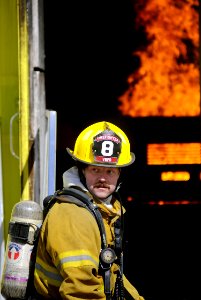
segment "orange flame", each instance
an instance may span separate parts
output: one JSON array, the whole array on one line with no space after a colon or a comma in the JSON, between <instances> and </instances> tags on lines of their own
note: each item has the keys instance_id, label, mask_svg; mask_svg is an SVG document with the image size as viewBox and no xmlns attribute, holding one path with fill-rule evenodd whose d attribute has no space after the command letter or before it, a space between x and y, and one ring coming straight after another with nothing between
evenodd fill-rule
<instances>
[{"instance_id":1,"label":"orange flame","mask_svg":"<svg viewBox=\"0 0 201 300\"><path fill-rule=\"evenodd\" d=\"M119 98L120 103L119 108L123 115L127 115L132 117L141 116L163 116L167 117L178 116L199 116L200 112L200 86L199 63L199 0L147 0L142 10L142 4L140 0L136 6L138 9L138 16L136 20L136 26L144 26L149 43L146 49L136 51L132 54L139 56L141 61L141 65L139 69L128 77L129 89Z\"/></svg>"},{"instance_id":2,"label":"orange flame","mask_svg":"<svg viewBox=\"0 0 201 300\"><path fill-rule=\"evenodd\" d=\"M165 165L172 164L170 165L179 164L196 164L201 165L201 158L200 154L201 148L201 143L166 143L164 144L148 144L147 147L147 161L148 165Z\"/></svg>"},{"instance_id":3,"label":"orange flame","mask_svg":"<svg viewBox=\"0 0 201 300\"><path fill-rule=\"evenodd\" d=\"M186 181L190 180L190 173L186 171L178 171L174 172L172 171L168 171L166 172L162 172L161 175L161 180L164 181Z\"/></svg>"}]
</instances>

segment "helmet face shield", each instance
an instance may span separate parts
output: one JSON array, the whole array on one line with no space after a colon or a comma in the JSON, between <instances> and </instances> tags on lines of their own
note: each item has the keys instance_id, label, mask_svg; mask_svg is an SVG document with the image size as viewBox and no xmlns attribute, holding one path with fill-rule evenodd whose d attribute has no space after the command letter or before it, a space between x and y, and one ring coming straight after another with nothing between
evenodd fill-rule
<instances>
[{"instance_id":1,"label":"helmet face shield","mask_svg":"<svg viewBox=\"0 0 201 300\"><path fill-rule=\"evenodd\" d=\"M103 121L104 122L99 122L89 126L81 132L76 141L75 146L73 151L67 148L67 152L72 156L72 158L83 163L93 165L109 167L123 167L131 164L134 162L135 158L134 154L130 150L130 144L128 139L124 132L119 128L115 125L111 123Z\"/></svg>"}]
</instances>

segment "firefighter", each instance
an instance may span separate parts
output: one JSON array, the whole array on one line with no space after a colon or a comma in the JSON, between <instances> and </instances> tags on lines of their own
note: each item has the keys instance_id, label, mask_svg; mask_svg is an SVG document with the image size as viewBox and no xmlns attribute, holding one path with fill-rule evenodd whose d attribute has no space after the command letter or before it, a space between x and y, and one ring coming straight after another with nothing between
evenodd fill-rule
<instances>
[{"instance_id":1,"label":"firefighter","mask_svg":"<svg viewBox=\"0 0 201 300\"><path fill-rule=\"evenodd\" d=\"M97 207L103 221L104 233L100 229L95 218L87 209L72 202L68 204L58 200L52 207L45 218L39 237L34 276L34 284L38 295L37 299L61 299L96 299L105 300L126 299L127 292L134 300L140 300L144 299L123 274L122 226L124 210L119 194L121 168L131 165L135 159L134 153L130 152L130 143L125 133L118 127L110 122L102 121L90 125L80 133L75 142L74 151L67 148L67 152L74 160L74 166L63 173L63 189L72 188L81 191L91 197L94 209ZM105 241L106 248L102 247Z\"/></svg>"}]
</instances>

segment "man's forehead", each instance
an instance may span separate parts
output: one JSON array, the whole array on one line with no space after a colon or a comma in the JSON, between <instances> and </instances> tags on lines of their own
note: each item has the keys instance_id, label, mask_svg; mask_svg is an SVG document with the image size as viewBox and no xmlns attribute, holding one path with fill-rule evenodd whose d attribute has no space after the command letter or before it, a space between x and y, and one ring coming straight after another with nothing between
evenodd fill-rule
<instances>
[{"instance_id":1,"label":"man's forehead","mask_svg":"<svg viewBox=\"0 0 201 300\"><path fill-rule=\"evenodd\" d=\"M87 165L87 168L90 169L96 169L105 171L109 170L113 171L111 170L116 170L120 171L121 168L115 167L103 166L91 165Z\"/></svg>"}]
</instances>

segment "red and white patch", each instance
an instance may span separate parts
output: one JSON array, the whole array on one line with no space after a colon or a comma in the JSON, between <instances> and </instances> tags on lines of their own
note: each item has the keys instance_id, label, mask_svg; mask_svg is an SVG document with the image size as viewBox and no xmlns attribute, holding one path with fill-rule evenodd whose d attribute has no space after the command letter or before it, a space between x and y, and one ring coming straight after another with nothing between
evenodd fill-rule
<instances>
[{"instance_id":1,"label":"red and white patch","mask_svg":"<svg viewBox=\"0 0 201 300\"><path fill-rule=\"evenodd\" d=\"M15 243L10 243L10 245L8 247L8 258L10 262L16 262L20 259L21 255L22 248L17 244Z\"/></svg>"}]
</instances>

